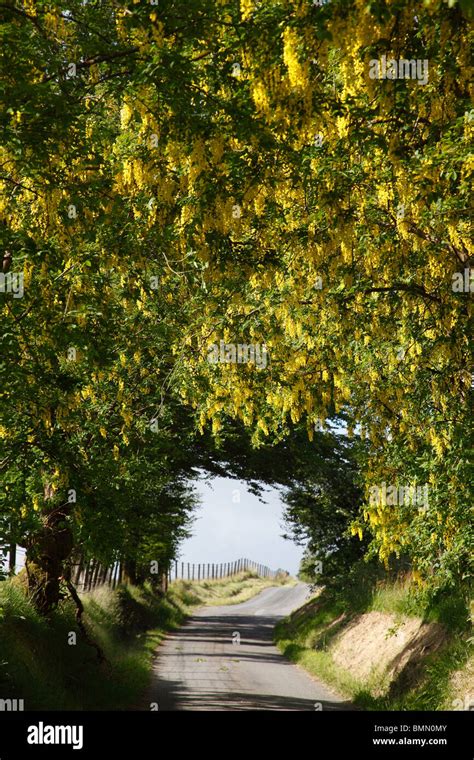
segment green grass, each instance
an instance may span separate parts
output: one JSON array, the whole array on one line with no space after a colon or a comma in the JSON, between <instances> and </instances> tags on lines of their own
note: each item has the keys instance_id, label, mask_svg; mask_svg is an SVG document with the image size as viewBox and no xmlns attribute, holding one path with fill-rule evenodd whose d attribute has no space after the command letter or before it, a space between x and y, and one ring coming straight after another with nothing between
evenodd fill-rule
<instances>
[{"instance_id":1,"label":"green grass","mask_svg":"<svg viewBox=\"0 0 474 760\"><path fill-rule=\"evenodd\" d=\"M332 687L333 690L348 698L352 698L358 687L357 681L352 677L350 673L339 668L335 665L329 652L322 650L314 650L296 643L289 639L278 638L277 642L280 649L285 656L292 662L299 665L312 675L316 677Z\"/></svg>"},{"instance_id":2,"label":"green grass","mask_svg":"<svg viewBox=\"0 0 474 760\"><path fill-rule=\"evenodd\" d=\"M451 689L451 678L454 672L464 668L472 651L472 641L469 637L470 615L465 601L454 595L445 595L430 601L406 579L382 582L378 578L374 583L368 576L358 577L359 583L348 583L344 589L324 591L277 625L275 632L275 641L284 655L330 685L336 691L362 709L375 710L429 710L452 709L453 695ZM389 690L389 682L382 683L379 675L360 681L348 671L337 666L333 660L330 647L337 635L360 613L375 611L392 614L398 619L416 616L427 622L439 622L447 633L447 641L440 649L424 658L421 664L421 677L406 685L402 684ZM385 692L385 697L376 695Z\"/></svg>"},{"instance_id":3,"label":"green grass","mask_svg":"<svg viewBox=\"0 0 474 760\"><path fill-rule=\"evenodd\" d=\"M85 710L128 709L140 703L141 697L147 686L154 652L167 632L179 626L196 605L237 603L249 598L272 583L246 572L234 578L196 583L181 581L172 584L166 597L159 596L149 587L122 586L114 591L104 587L83 596L85 611L83 618L89 634L105 652L107 663L99 664L95 649L85 642L77 628L74 605L69 601L63 601L57 611L48 619L39 616L30 604L18 579L0 582L0 699L16 698L24 700L26 710ZM77 633L77 645L70 645L71 633Z\"/></svg>"},{"instance_id":4,"label":"green grass","mask_svg":"<svg viewBox=\"0 0 474 760\"><path fill-rule=\"evenodd\" d=\"M453 673L463 668L472 654L472 648L467 640L453 638L442 650L426 657L424 664L424 678L420 684L407 692L391 698L387 697L375 698L369 693L362 691L358 694L357 703L366 709L385 710L413 710L432 711L445 709L452 710L454 701L458 695L453 692L450 682Z\"/></svg>"},{"instance_id":5,"label":"green grass","mask_svg":"<svg viewBox=\"0 0 474 760\"><path fill-rule=\"evenodd\" d=\"M461 632L469 630L471 625L471 619L470 612L465 599L455 593L447 592L439 595L433 599L409 581L405 579L387 583L382 583L376 586L366 610L372 610L410 617L414 616L422 618L426 622L437 622L441 624L448 630Z\"/></svg>"},{"instance_id":6,"label":"green grass","mask_svg":"<svg viewBox=\"0 0 474 760\"><path fill-rule=\"evenodd\" d=\"M172 600L159 599L145 589L125 587L114 592L101 590L86 596L84 620L89 634L102 648L109 663L99 664L95 649L86 643L81 636L75 621L75 608L71 602L63 602L58 610L47 620L38 615L26 599L21 588L7 581L0 584L0 698L15 697L25 699L25 709L60 709L79 710L124 709L138 699L147 684L152 652L166 631L180 624L185 617L186 609ZM71 633L77 633L77 643L70 646Z\"/></svg>"},{"instance_id":7,"label":"green grass","mask_svg":"<svg viewBox=\"0 0 474 760\"><path fill-rule=\"evenodd\" d=\"M277 585L294 584L295 580L283 577L273 580L262 578L249 570L232 577L214 580L195 581L177 580L170 585L170 591L171 595L194 605L202 604L216 606L242 603L266 588Z\"/></svg>"}]
</instances>

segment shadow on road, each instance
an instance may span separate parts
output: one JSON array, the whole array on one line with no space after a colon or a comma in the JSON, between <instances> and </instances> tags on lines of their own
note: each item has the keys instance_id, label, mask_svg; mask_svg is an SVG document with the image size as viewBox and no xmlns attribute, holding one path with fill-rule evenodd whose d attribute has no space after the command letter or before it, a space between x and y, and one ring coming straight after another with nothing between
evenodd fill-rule
<instances>
[{"instance_id":1,"label":"shadow on road","mask_svg":"<svg viewBox=\"0 0 474 760\"><path fill-rule=\"evenodd\" d=\"M203 611L192 618L180 629L169 636L163 646L158 650L153 679L146 703L142 709L150 709L150 703L156 703L159 710L214 711L270 710L329 711L354 709L350 703L315 697L297 696L291 693L291 686L285 694L286 677L290 680L296 669L282 657L273 644L273 632L275 624L284 616L280 615L267 616L263 615L216 614L208 615ZM270 672L276 676L277 689L284 693L259 693L261 686L253 677L257 672L266 674ZM247 681L240 682L241 671L246 667ZM237 633L241 643L235 643Z\"/></svg>"}]
</instances>

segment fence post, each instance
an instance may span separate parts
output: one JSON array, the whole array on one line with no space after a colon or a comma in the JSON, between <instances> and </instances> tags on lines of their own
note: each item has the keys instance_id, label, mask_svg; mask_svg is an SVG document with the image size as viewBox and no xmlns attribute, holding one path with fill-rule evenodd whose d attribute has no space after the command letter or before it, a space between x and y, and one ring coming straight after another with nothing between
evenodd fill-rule
<instances>
[{"instance_id":1,"label":"fence post","mask_svg":"<svg viewBox=\"0 0 474 760\"><path fill-rule=\"evenodd\" d=\"M120 576L121 570L121 565L120 560L117 560L115 568L114 577L114 589L120 583L121 579L121 574Z\"/></svg>"},{"instance_id":2,"label":"fence post","mask_svg":"<svg viewBox=\"0 0 474 760\"><path fill-rule=\"evenodd\" d=\"M88 591L90 588L90 583L92 574L93 564L93 560L89 560L87 564L85 574L84 581L84 585L83 587L84 591Z\"/></svg>"},{"instance_id":3,"label":"fence post","mask_svg":"<svg viewBox=\"0 0 474 760\"><path fill-rule=\"evenodd\" d=\"M195 566L193 562L192 567L192 580L194 581Z\"/></svg>"},{"instance_id":4,"label":"fence post","mask_svg":"<svg viewBox=\"0 0 474 760\"><path fill-rule=\"evenodd\" d=\"M82 566L81 566L79 574L76 576L76 580L75 584L77 587L79 589L84 586L84 582L86 569L86 564L84 560L84 558L82 558Z\"/></svg>"},{"instance_id":5,"label":"fence post","mask_svg":"<svg viewBox=\"0 0 474 760\"><path fill-rule=\"evenodd\" d=\"M80 578L83 566L83 558L82 553L79 558L79 562L76 574L74 580L74 585L78 585Z\"/></svg>"},{"instance_id":6,"label":"fence post","mask_svg":"<svg viewBox=\"0 0 474 760\"><path fill-rule=\"evenodd\" d=\"M100 579L101 568L101 564L98 560L95 568L93 584L93 589L94 589L99 585Z\"/></svg>"},{"instance_id":7,"label":"fence post","mask_svg":"<svg viewBox=\"0 0 474 760\"><path fill-rule=\"evenodd\" d=\"M96 586L98 573L99 572L100 564L97 560L96 562L92 579L92 588L93 590Z\"/></svg>"}]
</instances>

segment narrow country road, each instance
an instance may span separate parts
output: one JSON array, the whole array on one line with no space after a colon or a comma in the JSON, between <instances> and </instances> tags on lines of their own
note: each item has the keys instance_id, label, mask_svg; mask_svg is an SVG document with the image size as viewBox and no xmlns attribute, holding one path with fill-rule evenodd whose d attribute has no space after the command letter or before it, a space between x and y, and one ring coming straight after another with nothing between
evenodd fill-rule
<instances>
[{"instance_id":1,"label":"narrow country road","mask_svg":"<svg viewBox=\"0 0 474 760\"><path fill-rule=\"evenodd\" d=\"M146 709L150 709L150 703L157 703L159 710L284 710L347 709L349 705L303 671L286 660L272 643L273 628L276 622L304 603L309 588L301 583L291 587L283 586L267 589L252 599L239 605L201 608L179 631L169 635L160 647L155 663L151 687L147 696ZM239 636L241 643L233 643Z\"/></svg>"}]
</instances>

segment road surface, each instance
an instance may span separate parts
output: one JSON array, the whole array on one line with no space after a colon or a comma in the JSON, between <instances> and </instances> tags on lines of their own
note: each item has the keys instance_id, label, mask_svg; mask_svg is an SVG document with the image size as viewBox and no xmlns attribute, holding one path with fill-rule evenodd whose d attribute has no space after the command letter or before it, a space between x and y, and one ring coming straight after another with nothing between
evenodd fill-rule
<instances>
[{"instance_id":1,"label":"road surface","mask_svg":"<svg viewBox=\"0 0 474 760\"><path fill-rule=\"evenodd\" d=\"M276 622L304 603L308 592L308 587L300 583L295 586L282 586L266 589L257 596L246 602L236 605L200 608L182 628L168 636L160 647L155 661L152 682L144 707L148 710L153 702L161 710L323 710L348 709L349 705L308 674L286 660L272 643L273 628Z\"/></svg>"}]
</instances>

